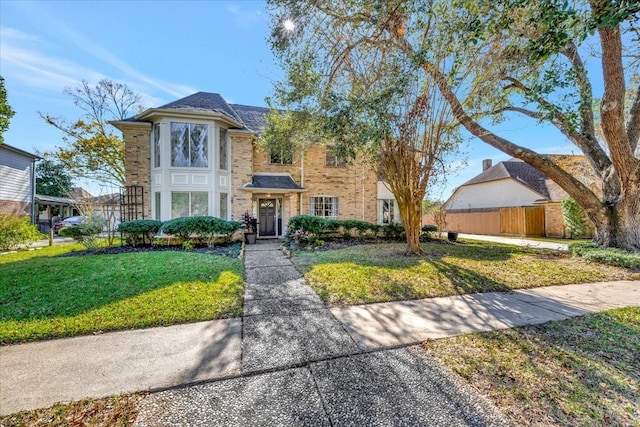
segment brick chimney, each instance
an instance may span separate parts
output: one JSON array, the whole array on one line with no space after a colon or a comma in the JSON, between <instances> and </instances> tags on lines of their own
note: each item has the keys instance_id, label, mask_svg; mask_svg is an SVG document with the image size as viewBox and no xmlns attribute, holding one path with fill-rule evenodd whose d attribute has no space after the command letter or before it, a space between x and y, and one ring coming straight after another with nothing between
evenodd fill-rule
<instances>
[{"instance_id":1,"label":"brick chimney","mask_svg":"<svg viewBox=\"0 0 640 427\"><path fill-rule=\"evenodd\" d=\"M490 159L484 159L482 162L482 170L483 172L492 167L492 160Z\"/></svg>"}]
</instances>

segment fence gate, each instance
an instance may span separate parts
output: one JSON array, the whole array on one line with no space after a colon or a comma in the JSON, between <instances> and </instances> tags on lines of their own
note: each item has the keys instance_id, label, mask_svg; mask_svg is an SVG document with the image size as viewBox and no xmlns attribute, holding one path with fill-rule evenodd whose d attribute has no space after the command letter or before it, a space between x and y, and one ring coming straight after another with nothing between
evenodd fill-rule
<instances>
[{"instance_id":1,"label":"fence gate","mask_svg":"<svg viewBox=\"0 0 640 427\"><path fill-rule=\"evenodd\" d=\"M144 214L145 210L144 207L143 186L125 186L121 195L121 222L122 222L145 218Z\"/></svg>"}]
</instances>

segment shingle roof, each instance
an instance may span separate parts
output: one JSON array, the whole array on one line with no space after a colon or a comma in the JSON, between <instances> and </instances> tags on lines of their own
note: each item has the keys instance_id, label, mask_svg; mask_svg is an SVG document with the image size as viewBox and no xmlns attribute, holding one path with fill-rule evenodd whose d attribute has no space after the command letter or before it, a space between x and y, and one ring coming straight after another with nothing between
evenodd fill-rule
<instances>
[{"instance_id":1,"label":"shingle roof","mask_svg":"<svg viewBox=\"0 0 640 427\"><path fill-rule=\"evenodd\" d=\"M262 189L266 190L270 189L285 190L305 190L293 180L291 176L287 174L277 175L263 175L257 174L252 177L252 182L244 186L245 189Z\"/></svg>"},{"instance_id":2,"label":"shingle roof","mask_svg":"<svg viewBox=\"0 0 640 427\"><path fill-rule=\"evenodd\" d=\"M245 128L257 132L266 125L265 117L269 110L268 108L242 105L238 104L229 104L231 106L244 124Z\"/></svg>"},{"instance_id":3,"label":"shingle roof","mask_svg":"<svg viewBox=\"0 0 640 427\"><path fill-rule=\"evenodd\" d=\"M242 121L231 106L227 103L221 95L216 93L198 92L188 96L159 107L159 109L175 109L198 112L199 111L215 111L225 115L234 120L238 121Z\"/></svg>"},{"instance_id":4,"label":"shingle roof","mask_svg":"<svg viewBox=\"0 0 640 427\"><path fill-rule=\"evenodd\" d=\"M550 195L546 184L547 176L521 160L513 158L507 161L500 162L484 171L480 174L463 184L464 185L476 184L503 179L513 179L519 182L540 194L545 198L549 199Z\"/></svg>"}]
</instances>

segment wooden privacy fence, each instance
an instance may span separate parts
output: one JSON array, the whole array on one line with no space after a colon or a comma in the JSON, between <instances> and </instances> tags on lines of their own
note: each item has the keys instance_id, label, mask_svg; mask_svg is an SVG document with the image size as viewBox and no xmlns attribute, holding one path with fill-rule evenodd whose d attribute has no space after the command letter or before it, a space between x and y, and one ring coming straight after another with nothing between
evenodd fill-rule
<instances>
[{"instance_id":1,"label":"wooden privacy fence","mask_svg":"<svg viewBox=\"0 0 640 427\"><path fill-rule=\"evenodd\" d=\"M494 235L519 236L545 236L545 212L544 207L537 207L514 207L459 210L452 210L447 212L446 219L446 231L455 231L463 233Z\"/></svg>"}]
</instances>

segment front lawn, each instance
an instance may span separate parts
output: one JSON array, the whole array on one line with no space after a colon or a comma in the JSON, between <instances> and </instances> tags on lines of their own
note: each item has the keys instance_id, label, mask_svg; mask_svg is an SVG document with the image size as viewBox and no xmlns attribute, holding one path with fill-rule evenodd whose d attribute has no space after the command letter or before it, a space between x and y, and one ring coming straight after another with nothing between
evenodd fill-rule
<instances>
[{"instance_id":1,"label":"front lawn","mask_svg":"<svg viewBox=\"0 0 640 427\"><path fill-rule=\"evenodd\" d=\"M635 278L640 278L639 274L627 269L593 263L559 252L522 248L510 245L468 240L461 244L451 244L434 242L422 244L426 253L421 256L404 256L405 245L400 243L371 244L326 251L295 251L292 260L304 274L308 282L324 300L336 304L357 304L416 299L481 292L502 291L543 286L582 283Z\"/></svg>"},{"instance_id":2,"label":"front lawn","mask_svg":"<svg viewBox=\"0 0 640 427\"><path fill-rule=\"evenodd\" d=\"M66 257L54 256L66 251L77 249L76 245L60 245L39 250L0 255L0 343L5 344L107 331L165 325L237 316L241 314L243 286L242 263L237 259L221 256L180 251L137 252L112 255L90 255Z\"/></svg>"},{"instance_id":3,"label":"front lawn","mask_svg":"<svg viewBox=\"0 0 640 427\"><path fill-rule=\"evenodd\" d=\"M438 358L452 370L463 377L482 394L488 397L517 425L618 426L640 426L640 307L621 309L560 321L508 330L474 334L425 342L423 346L429 354Z\"/></svg>"}]
</instances>

